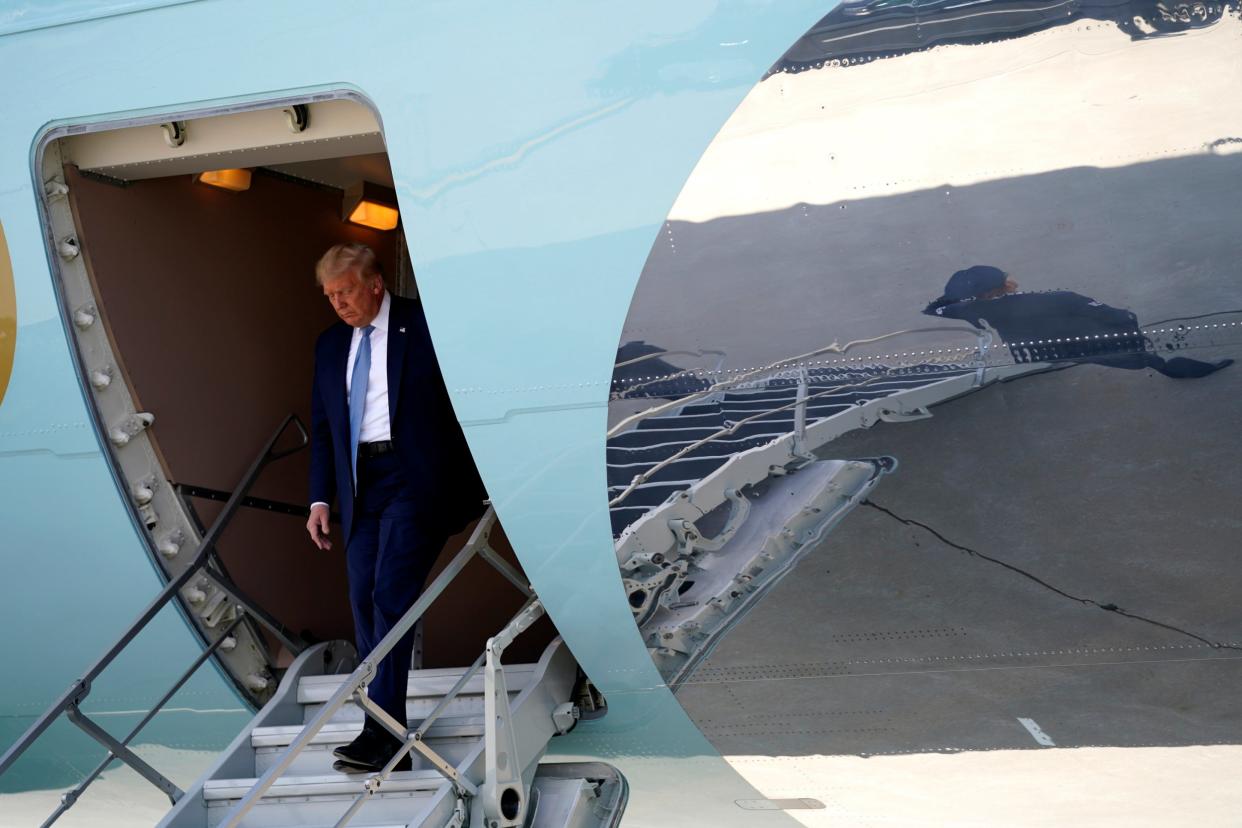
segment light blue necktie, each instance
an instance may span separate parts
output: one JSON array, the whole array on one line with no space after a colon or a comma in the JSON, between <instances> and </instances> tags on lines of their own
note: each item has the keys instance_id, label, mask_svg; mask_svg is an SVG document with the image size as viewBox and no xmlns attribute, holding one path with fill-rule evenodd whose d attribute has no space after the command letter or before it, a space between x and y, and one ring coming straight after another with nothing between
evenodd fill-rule
<instances>
[{"instance_id":1,"label":"light blue necktie","mask_svg":"<svg viewBox=\"0 0 1242 828\"><path fill-rule=\"evenodd\" d=\"M372 324L362 329L362 337L359 344L352 372L349 397L350 440L353 469L354 488L357 492L357 456L371 362L371 345L370 336L374 328Z\"/></svg>"}]
</instances>

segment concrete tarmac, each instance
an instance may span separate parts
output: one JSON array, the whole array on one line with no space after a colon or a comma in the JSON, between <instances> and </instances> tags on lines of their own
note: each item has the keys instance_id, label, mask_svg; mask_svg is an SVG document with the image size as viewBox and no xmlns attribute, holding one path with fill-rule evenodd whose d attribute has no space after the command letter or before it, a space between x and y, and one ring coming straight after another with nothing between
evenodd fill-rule
<instances>
[{"instance_id":1,"label":"concrete tarmac","mask_svg":"<svg viewBox=\"0 0 1242 828\"><path fill-rule=\"evenodd\" d=\"M1087 365L999 384L934 408L932 419L851 433L826 447L833 457L896 456L901 466L819 546L733 631L679 693L679 700L720 751L748 768L799 767L804 790L869 789L903 757L900 767L923 769L879 798L851 800L854 813L880 822L900 813L913 824L957 823L967 813L987 824L1042 824L1050 815L988 793L1018 783L1042 790L1079 761L1073 749L1109 749L1090 765L1112 784L1130 785L1144 772L1151 786L1228 791L1230 808L1242 805L1236 773L1242 736L1242 706L1232 689L1242 678L1242 571L1236 566L1242 527L1242 443L1235 438L1242 414L1242 371L1227 370L1195 382ZM1057 751L1036 760L978 757L966 762L990 783L956 792L949 808L937 774L947 752ZM1231 824L1217 797L1185 801L1172 824ZM1061 801L1059 819L1080 825L1079 799ZM1136 802L1117 802L1119 818L1146 818ZM1153 622L1129 618L1075 598L1118 607ZM1055 748L1042 745L1022 721L1031 720ZM1148 750L1165 748L1168 762L1152 762ZM875 763L842 762L843 757L876 757ZM1203 746L1235 746L1223 753Z\"/></svg>"}]
</instances>

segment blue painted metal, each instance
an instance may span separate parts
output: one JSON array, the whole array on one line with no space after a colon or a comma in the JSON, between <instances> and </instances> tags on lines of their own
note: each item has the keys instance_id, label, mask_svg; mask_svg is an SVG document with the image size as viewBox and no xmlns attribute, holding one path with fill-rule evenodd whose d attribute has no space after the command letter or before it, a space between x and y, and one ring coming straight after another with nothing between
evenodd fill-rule
<instances>
[{"instance_id":1,"label":"blue painted metal","mask_svg":"<svg viewBox=\"0 0 1242 828\"><path fill-rule=\"evenodd\" d=\"M0 35L88 21L108 16L121 15L137 11L198 1L193 0L94 0L7 0L0 4Z\"/></svg>"},{"instance_id":2,"label":"blue painted metal","mask_svg":"<svg viewBox=\"0 0 1242 828\"><path fill-rule=\"evenodd\" d=\"M790 43L827 10L822 4L797 2L584 4L373 4L202 2L25 32L10 11L1 20L0 67L28 81L6 90L4 130L0 132L0 209L18 279L19 334L15 378L0 412L0 525L5 526L3 565L12 576L4 589L5 625L39 619L38 640L3 644L5 671L27 676L45 661L49 641L64 655L37 688L22 688L2 706L38 706L121 627L140 599L158 588L91 433L58 315L36 214L31 162L38 134L48 125L257 100L318 89L356 89L373 101L383 121L416 271L448 386L504 525L531 580L578 658L609 697L610 714L598 723L585 723L560 749L611 757L631 779L633 824L666 824L670 816L644 786L697 779L687 806L726 820L749 787L724 764L663 687L634 626L620 586L607 512L604 455L606 403L616 342L644 260L668 209L704 147L751 86ZM126 9L124 3L60 3L37 19L48 25ZM143 657L154 667L191 640L172 619ZM33 591L56 568L58 594L39 599ZM200 691L214 700L231 695L221 681Z\"/></svg>"}]
</instances>

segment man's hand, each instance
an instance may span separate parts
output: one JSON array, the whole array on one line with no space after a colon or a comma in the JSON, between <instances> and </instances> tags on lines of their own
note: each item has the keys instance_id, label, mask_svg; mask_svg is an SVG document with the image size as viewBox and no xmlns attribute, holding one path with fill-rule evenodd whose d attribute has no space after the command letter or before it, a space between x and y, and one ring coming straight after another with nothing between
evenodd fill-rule
<instances>
[{"instance_id":1,"label":"man's hand","mask_svg":"<svg viewBox=\"0 0 1242 828\"><path fill-rule=\"evenodd\" d=\"M329 531L329 508L321 503L311 507L310 515L306 527L313 543L321 550L329 550L333 546L328 538Z\"/></svg>"}]
</instances>

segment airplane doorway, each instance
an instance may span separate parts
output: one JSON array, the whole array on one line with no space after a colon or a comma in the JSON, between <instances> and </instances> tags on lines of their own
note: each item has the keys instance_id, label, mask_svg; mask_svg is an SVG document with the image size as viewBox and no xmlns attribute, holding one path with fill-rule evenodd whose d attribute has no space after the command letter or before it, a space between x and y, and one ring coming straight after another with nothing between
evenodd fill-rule
<instances>
[{"instance_id":1,"label":"airplane doorway","mask_svg":"<svg viewBox=\"0 0 1242 828\"><path fill-rule=\"evenodd\" d=\"M81 373L126 496L145 531L151 556L167 577L174 574L276 426L291 412L309 425L314 343L319 333L338 320L314 279L314 264L326 249L340 242L360 242L375 249L390 291L416 297L417 287L401 226L381 230L348 221L347 200L359 185L391 194L392 174L376 116L362 101L340 98L68 135L45 144L44 174L60 197L49 211L55 238L72 238L71 257L61 248L62 297L79 349ZM339 527L332 551L316 550L305 533L309 453L304 451L269 466L251 491L252 507L239 510L217 548L229 577L257 604L307 641L354 638ZM492 568L476 560L428 612L415 659L425 667L467 664L523 600ZM251 639L218 654L242 691L256 704L263 702L290 655L269 633L251 624ZM208 643L228 622L229 600L193 583L182 595L184 611ZM547 623L515 644L514 658L535 658L555 633ZM245 173L231 189L209 185L204 174L225 166ZM430 577L464 544L469 525L449 541ZM496 550L515 562L501 531L492 537Z\"/></svg>"}]
</instances>

